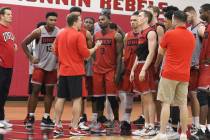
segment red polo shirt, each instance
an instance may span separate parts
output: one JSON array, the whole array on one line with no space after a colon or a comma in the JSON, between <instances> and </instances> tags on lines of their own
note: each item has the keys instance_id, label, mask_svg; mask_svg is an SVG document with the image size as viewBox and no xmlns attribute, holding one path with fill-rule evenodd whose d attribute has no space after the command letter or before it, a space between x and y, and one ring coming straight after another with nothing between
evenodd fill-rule
<instances>
[{"instance_id":1,"label":"red polo shirt","mask_svg":"<svg viewBox=\"0 0 210 140\"><path fill-rule=\"evenodd\" d=\"M59 75L64 76L71 76L84 75L85 73L84 63L84 59L89 57L90 55L90 53L88 49L87 50L86 40L83 34L82 33L77 31L76 29L67 27L68 28L63 29L58 35L55 40L54 47L55 54L57 55L59 62Z\"/></svg>"},{"instance_id":2,"label":"red polo shirt","mask_svg":"<svg viewBox=\"0 0 210 140\"><path fill-rule=\"evenodd\" d=\"M195 39L192 33L189 31L184 27L177 27L176 29L166 32L160 44L160 46L164 49L166 49L165 63L163 67L162 73L162 77L169 79L178 81L187 82L189 81L190 73L191 60L193 51L195 46Z\"/></svg>"}]
</instances>

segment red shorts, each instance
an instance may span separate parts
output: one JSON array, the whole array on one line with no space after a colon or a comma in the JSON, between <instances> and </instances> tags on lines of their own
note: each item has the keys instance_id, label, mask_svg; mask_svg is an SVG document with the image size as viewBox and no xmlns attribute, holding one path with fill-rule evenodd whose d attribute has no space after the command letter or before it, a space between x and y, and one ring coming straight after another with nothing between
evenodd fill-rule
<instances>
[{"instance_id":1,"label":"red shorts","mask_svg":"<svg viewBox=\"0 0 210 140\"><path fill-rule=\"evenodd\" d=\"M199 73L199 69L193 68L191 68L190 75L189 88L189 92L196 92L198 88L198 83Z\"/></svg>"},{"instance_id":2,"label":"red shorts","mask_svg":"<svg viewBox=\"0 0 210 140\"><path fill-rule=\"evenodd\" d=\"M199 76L198 87L200 89L205 89L206 90L210 88L210 65L201 65L200 68L199 74L200 72Z\"/></svg>"},{"instance_id":3,"label":"red shorts","mask_svg":"<svg viewBox=\"0 0 210 140\"><path fill-rule=\"evenodd\" d=\"M133 93L133 85L130 81L130 71L126 70L124 73L122 80L119 87L119 91L123 91L127 93Z\"/></svg>"},{"instance_id":4,"label":"red shorts","mask_svg":"<svg viewBox=\"0 0 210 140\"><path fill-rule=\"evenodd\" d=\"M144 64L138 64L138 65L134 73L134 82L133 80L134 88L134 92L141 94L145 94L153 92L156 92L157 87L157 83L155 82L154 75L152 69L153 68L149 68L146 72L145 80L141 82L139 80L139 75Z\"/></svg>"},{"instance_id":5,"label":"red shorts","mask_svg":"<svg viewBox=\"0 0 210 140\"><path fill-rule=\"evenodd\" d=\"M34 68L33 74L32 75L32 79L31 81L32 83L42 85L42 84L49 85L53 85L57 84L57 70L49 71L44 70L39 68Z\"/></svg>"},{"instance_id":6,"label":"red shorts","mask_svg":"<svg viewBox=\"0 0 210 140\"><path fill-rule=\"evenodd\" d=\"M87 94L91 96L93 93L93 77L91 76L87 76L85 77L86 81L85 79L86 83L86 88L88 92L89 93Z\"/></svg>"},{"instance_id":7,"label":"red shorts","mask_svg":"<svg viewBox=\"0 0 210 140\"><path fill-rule=\"evenodd\" d=\"M116 96L117 92L117 87L114 81L115 71L112 71L108 72L104 74L94 73L93 76L93 96L97 97L97 96L101 97L99 96L106 96L104 95L112 96Z\"/></svg>"}]
</instances>

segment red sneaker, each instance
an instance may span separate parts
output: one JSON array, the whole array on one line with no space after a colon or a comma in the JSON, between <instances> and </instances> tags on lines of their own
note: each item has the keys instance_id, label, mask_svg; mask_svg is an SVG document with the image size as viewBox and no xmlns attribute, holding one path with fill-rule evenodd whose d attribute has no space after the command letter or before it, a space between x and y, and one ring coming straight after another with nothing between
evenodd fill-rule
<instances>
[{"instance_id":1,"label":"red sneaker","mask_svg":"<svg viewBox=\"0 0 210 140\"><path fill-rule=\"evenodd\" d=\"M70 135L77 136L86 136L90 134L86 132L81 130L78 128L71 128L69 132Z\"/></svg>"}]
</instances>

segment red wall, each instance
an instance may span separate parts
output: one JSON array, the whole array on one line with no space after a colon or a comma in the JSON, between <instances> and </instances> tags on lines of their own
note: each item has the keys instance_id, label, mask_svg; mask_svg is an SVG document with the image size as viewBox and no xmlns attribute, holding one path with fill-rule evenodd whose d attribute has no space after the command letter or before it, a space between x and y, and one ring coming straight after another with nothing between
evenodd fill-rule
<instances>
[{"instance_id":1,"label":"red wall","mask_svg":"<svg viewBox=\"0 0 210 140\"><path fill-rule=\"evenodd\" d=\"M41 8L29 7L13 5L6 5L0 4L0 7L8 6L12 8L13 10L13 25L12 23L13 30L15 34L17 43L19 47L19 49L16 54L15 61L15 65L12 82L9 96L27 96L28 82L28 61L21 48L20 44L24 37L28 34L36 27L36 23L40 21L45 21L45 13L49 11L55 11L59 14L58 20L58 24L56 25L61 28L65 26L65 18L68 13L68 10L61 10L45 8ZM120 25L125 31L129 31L129 16L119 15L112 15L112 21ZM94 17L97 22L98 15L97 13L83 12L83 17L90 16Z\"/></svg>"}]
</instances>

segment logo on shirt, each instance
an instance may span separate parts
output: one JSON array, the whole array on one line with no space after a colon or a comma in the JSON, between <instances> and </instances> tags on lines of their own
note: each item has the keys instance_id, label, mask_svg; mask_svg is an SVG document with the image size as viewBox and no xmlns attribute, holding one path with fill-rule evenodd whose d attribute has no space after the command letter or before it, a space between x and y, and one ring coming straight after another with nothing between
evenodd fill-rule
<instances>
[{"instance_id":1,"label":"logo on shirt","mask_svg":"<svg viewBox=\"0 0 210 140\"><path fill-rule=\"evenodd\" d=\"M111 46L112 44L112 39L97 39L102 41L102 45L107 46Z\"/></svg>"},{"instance_id":2,"label":"logo on shirt","mask_svg":"<svg viewBox=\"0 0 210 140\"><path fill-rule=\"evenodd\" d=\"M44 44L53 43L56 37L42 37L41 43Z\"/></svg>"},{"instance_id":3,"label":"logo on shirt","mask_svg":"<svg viewBox=\"0 0 210 140\"><path fill-rule=\"evenodd\" d=\"M208 39L209 32L206 31L204 34L204 39Z\"/></svg>"},{"instance_id":4,"label":"logo on shirt","mask_svg":"<svg viewBox=\"0 0 210 140\"><path fill-rule=\"evenodd\" d=\"M127 46L137 46L138 44L138 39L131 39L127 40Z\"/></svg>"},{"instance_id":5,"label":"logo on shirt","mask_svg":"<svg viewBox=\"0 0 210 140\"><path fill-rule=\"evenodd\" d=\"M13 33L9 32L5 32L2 34L5 42L8 42L6 41L10 40L14 41L15 39L15 35L14 37Z\"/></svg>"}]
</instances>

